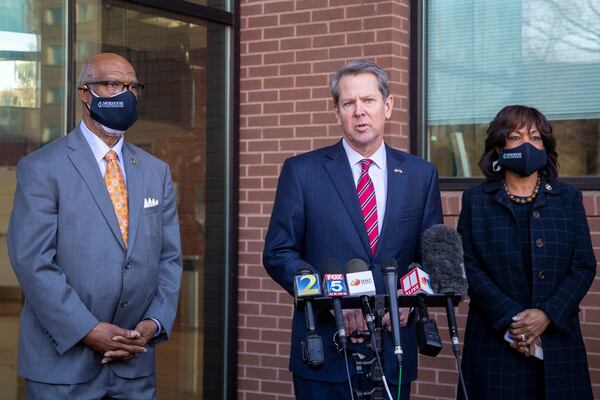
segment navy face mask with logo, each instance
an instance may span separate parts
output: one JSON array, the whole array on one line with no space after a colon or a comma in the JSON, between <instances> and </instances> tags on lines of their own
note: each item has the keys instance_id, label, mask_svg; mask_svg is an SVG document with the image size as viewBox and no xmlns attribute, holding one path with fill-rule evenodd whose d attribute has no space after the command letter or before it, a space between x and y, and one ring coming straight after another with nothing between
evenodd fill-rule
<instances>
[{"instance_id":1,"label":"navy face mask with logo","mask_svg":"<svg viewBox=\"0 0 600 400\"><path fill-rule=\"evenodd\" d=\"M99 123L109 128L119 131L125 131L134 124L137 119L137 99L133 92L127 90L111 97L99 97L91 90L89 90L92 95L92 101L89 107L90 114L93 119Z\"/></svg>"},{"instance_id":2,"label":"navy face mask with logo","mask_svg":"<svg viewBox=\"0 0 600 400\"><path fill-rule=\"evenodd\" d=\"M523 144L511 149L502 148L499 152L499 157L497 161L497 164L523 177L527 177L531 175L535 172L545 167L547 163L547 154L545 149L539 149L527 142Z\"/></svg>"}]
</instances>

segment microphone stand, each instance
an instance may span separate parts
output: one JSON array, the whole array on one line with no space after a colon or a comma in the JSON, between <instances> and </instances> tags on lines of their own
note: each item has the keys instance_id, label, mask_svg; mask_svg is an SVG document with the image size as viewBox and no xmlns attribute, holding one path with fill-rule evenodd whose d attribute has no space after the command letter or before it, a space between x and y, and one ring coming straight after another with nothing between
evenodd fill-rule
<instances>
[{"instance_id":1,"label":"microphone stand","mask_svg":"<svg viewBox=\"0 0 600 400\"><path fill-rule=\"evenodd\" d=\"M363 360L364 355L355 353L351 356L356 364L356 374L367 374L373 383L373 390L356 392L357 399L385 400L385 389L379 391L379 388L384 388L383 381L383 364L384 332L381 321L388 304L387 295L377 295L368 297L367 306L361 298L349 296L341 298L342 308L361 308L364 316L369 320L371 303L375 309L373 332L362 331L357 334L353 332L352 336L371 340L367 345L372 350L377 349L380 355L381 369L378 361L375 357L368 361ZM450 294L414 295L402 295L397 297L398 307L418 307L420 302L424 302L429 307L444 307L451 305L457 306L462 300L461 294ZM311 298L313 306L319 309L331 310L331 298L327 297ZM305 299L298 299L299 306L304 306ZM463 375L459 365L459 376ZM369 372L365 371L365 367L370 367ZM376 369L372 364L377 364Z\"/></svg>"},{"instance_id":2,"label":"microphone stand","mask_svg":"<svg viewBox=\"0 0 600 400\"><path fill-rule=\"evenodd\" d=\"M447 293L446 304L445 303L447 317L450 336L452 344L452 349L454 354L459 375L459 379L462 387L465 400L469 400L468 394L464 380L462 369L460 363L460 343L458 335L458 331L452 298L453 293Z\"/></svg>"},{"instance_id":3,"label":"microphone stand","mask_svg":"<svg viewBox=\"0 0 600 400\"><path fill-rule=\"evenodd\" d=\"M386 309L386 295L376 295L369 298L373 300L375 313L371 313L371 306L369 300L363 300L362 312L365 319L371 319L374 315L373 324L374 328L369 330L369 334L364 333L359 336L371 339L367 345L374 354L369 360L361 360L359 356L353 355L357 374L366 374L372 383L372 388L367 391L357 389L353 389L354 393L356 399L373 400L387 400L386 392L383 381L384 371L384 345L385 329L382 324L382 319ZM368 372L365 371L365 367L369 368Z\"/></svg>"}]
</instances>

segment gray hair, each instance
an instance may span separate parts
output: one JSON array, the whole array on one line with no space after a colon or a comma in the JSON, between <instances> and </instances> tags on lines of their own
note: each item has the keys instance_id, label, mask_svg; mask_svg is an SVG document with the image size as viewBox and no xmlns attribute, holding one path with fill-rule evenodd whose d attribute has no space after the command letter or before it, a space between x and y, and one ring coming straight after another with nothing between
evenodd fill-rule
<instances>
[{"instance_id":1,"label":"gray hair","mask_svg":"<svg viewBox=\"0 0 600 400\"><path fill-rule=\"evenodd\" d=\"M357 75L363 73L371 73L376 77L379 89L385 101L390 94L389 80L385 71L373 61L365 59L359 59L357 60L350 61L341 66L331 78L329 84L331 93L335 106L338 107L339 97L339 82L344 75Z\"/></svg>"}]
</instances>

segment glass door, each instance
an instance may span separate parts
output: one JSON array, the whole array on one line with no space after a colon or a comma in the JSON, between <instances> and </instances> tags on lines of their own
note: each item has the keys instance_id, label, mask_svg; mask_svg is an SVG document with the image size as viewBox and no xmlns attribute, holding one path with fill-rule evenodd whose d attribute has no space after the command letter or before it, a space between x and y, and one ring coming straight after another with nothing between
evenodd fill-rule
<instances>
[{"instance_id":1,"label":"glass door","mask_svg":"<svg viewBox=\"0 0 600 400\"><path fill-rule=\"evenodd\" d=\"M6 245L6 236L16 183L16 164L22 157L62 135L66 129L66 108L64 102L66 82L64 7L62 0L0 0L0 333L0 399L24 399L23 381L17 377L16 369L18 334L18 316L21 306L21 291L9 261Z\"/></svg>"},{"instance_id":2,"label":"glass door","mask_svg":"<svg viewBox=\"0 0 600 400\"><path fill-rule=\"evenodd\" d=\"M145 88L139 100L139 119L126 135L127 140L169 163L173 176L181 228L184 270L178 316L170 342L158 346L157 372L159 399L218 398L222 392L225 316L223 298L225 293L226 215L228 111L227 26L116 1L80 0L76 3L77 71L83 61L97 52L115 52L130 60Z\"/></svg>"},{"instance_id":3,"label":"glass door","mask_svg":"<svg viewBox=\"0 0 600 400\"><path fill-rule=\"evenodd\" d=\"M0 336L0 399L25 399L22 380L16 376L18 319L22 299L19 287L9 262L6 249L6 233L16 181L15 168L19 159L71 130L80 120L82 107L76 93L78 74L83 61L98 52L115 52L131 61L145 89L138 102L139 120L126 134L126 140L155 155L169 164L173 176L181 228L184 269L178 316L171 340L158 346L157 357L158 396L162 399L223 398L228 392L225 381L227 367L227 305L230 300L227 284L229 246L231 161L230 55L231 27L176 13L123 1L100 0L0 0ZM74 74L70 80L67 66L74 66ZM75 33L67 41L67 32Z\"/></svg>"}]
</instances>

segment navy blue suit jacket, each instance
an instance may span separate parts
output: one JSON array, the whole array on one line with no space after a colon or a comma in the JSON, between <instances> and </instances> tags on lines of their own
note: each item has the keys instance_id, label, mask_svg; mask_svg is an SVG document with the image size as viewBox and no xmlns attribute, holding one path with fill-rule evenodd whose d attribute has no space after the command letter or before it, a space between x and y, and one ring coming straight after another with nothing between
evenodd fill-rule
<instances>
[{"instance_id":1,"label":"navy blue suit jacket","mask_svg":"<svg viewBox=\"0 0 600 400\"><path fill-rule=\"evenodd\" d=\"M544 311L552 323L541 336L544 352L545 399L591 399L592 395L584 345L578 317L578 306L594 280L596 264L580 190L557 181L547 185L543 180L533 206L530 224L532 275L531 289L523 266L518 225L502 182L494 180L464 191L458 229L462 237L469 288L470 304L464 343L463 370L470 398L485 399L520 399L519 383L532 364L504 341L503 336L512 321L513 316L528 308L538 308Z\"/></svg>"},{"instance_id":2,"label":"navy blue suit jacket","mask_svg":"<svg viewBox=\"0 0 600 400\"><path fill-rule=\"evenodd\" d=\"M437 172L434 166L419 158L386 146L387 177L388 181L385 217L380 233L380 238L374 257L370 252L365 228L347 155L341 141L333 145L285 160L279 180L276 197L266 238L263 261L268 274L289 293L293 295L293 281L297 267L306 262L316 268L323 259L329 257L335 258L345 274L345 263L356 258L364 260L371 267L378 293L385 293L380 264L382 260L390 258L396 259L400 268L399 274L403 274L409 265L420 258L420 242L422 234L428 227L443 222ZM310 370L302 359L301 343L306 337L303 311L295 311L293 318L290 369L294 373L305 378L331 382L340 382L346 379L343 357L336 351L332 338L335 331L335 322L327 310L316 314L317 333L322 337L325 356L324 367L318 371ZM413 320L402 330L403 364L403 383L416 379L417 355ZM392 349L392 337L386 336L385 366L388 382L397 382L398 371Z\"/></svg>"}]
</instances>

